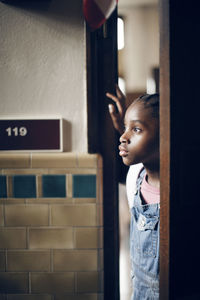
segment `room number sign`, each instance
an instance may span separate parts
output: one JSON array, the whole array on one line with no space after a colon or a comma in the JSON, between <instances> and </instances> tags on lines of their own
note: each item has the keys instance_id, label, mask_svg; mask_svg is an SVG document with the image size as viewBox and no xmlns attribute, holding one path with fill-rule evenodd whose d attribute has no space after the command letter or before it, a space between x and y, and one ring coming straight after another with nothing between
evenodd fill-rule
<instances>
[{"instance_id":1,"label":"room number sign","mask_svg":"<svg viewBox=\"0 0 200 300\"><path fill-rule=\"evenodd\" d=\"M27 134L27 128L25 127L13 127L15 128L8 127L6 130L8 134L8 136L12 136L13 133L14 136L18 136L18 135L22 136L26 136Z\"/></svg>"},{"instance_id":2,"label":"room number sign","mask_svg":"<svg viewBox=\"0 0 200 300\"><path fill-rule=\"evenodd\" d=\"M0 151L44 151L62 151L62 119L58 118L59 119L0 119Z\"/></svg>"}]
</instances>

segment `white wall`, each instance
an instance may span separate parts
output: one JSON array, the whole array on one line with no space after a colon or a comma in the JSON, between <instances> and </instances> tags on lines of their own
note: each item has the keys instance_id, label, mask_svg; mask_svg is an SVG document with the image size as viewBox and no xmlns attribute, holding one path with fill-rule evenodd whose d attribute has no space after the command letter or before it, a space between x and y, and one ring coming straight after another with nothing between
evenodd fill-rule
<instances>
[{"instance_id":1,"label":"white wall","mask_svg":"<svg viewBox=\"0 0 200 300\"><path fill-rule=\"evenodd\" d=\"M10 115L37 116L60 115L71 124L71 143L70 140L70 133L67 138L71 146L71 151L83 152L87 152L87 124L86 101L86 77L85 54L85 39L84 22L82 12L82 0L71 1L61 0L52 0L44 10L41 9L37 10L8 5L4 4L0 2L0 116Z\"/></svg>"},{"instance_id":2,"label":"white wall","mask_svg":"<svg viewBox=\"0 0 200 300\"><path fill-rule=\"evenodd\" d=\"M126 90L129 92L135 92L147 89L146 88L146 80L151 74L151 68L159 65L159 32L158 9L157 5L151 5L149 6L139 6L119 7L119 14L124 15L125 27L125 48L120 56L121 60L121 64L123 67L123 72L126 83Z\"/></svg>"}]
</instances>

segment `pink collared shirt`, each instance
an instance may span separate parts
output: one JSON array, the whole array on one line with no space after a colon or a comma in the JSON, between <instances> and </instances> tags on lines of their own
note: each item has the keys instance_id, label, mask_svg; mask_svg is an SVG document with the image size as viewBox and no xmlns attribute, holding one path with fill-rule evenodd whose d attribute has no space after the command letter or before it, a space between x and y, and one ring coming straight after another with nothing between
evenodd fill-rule
<instances>
[{"instance_id":1,"label":"pink collared shirt","mask_svg":"<svg viewBox=\"0 0 200 300\"><path fill-rule=\"evenodd\" d=\"M146 204L155 204L160 202L160 189L156 187L149 185L146 178L146 173L145 175L142 182L141 187L141 193L144 200Z\"/></svg>"}]
</instances>

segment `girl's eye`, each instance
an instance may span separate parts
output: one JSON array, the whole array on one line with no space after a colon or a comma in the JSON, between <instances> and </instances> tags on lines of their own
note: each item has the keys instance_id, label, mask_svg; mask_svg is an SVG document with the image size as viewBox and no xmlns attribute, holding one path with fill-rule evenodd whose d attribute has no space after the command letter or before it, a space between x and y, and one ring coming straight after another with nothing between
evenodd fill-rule
<instances>
[{"instance_id":1,"label":"girl's eye","mask_svg":"<svg viewBox=\"0 0 200 300\"><path fill-rule=\"evenodd\" d=\"M139 133L141 132L141 129L137 127L135 127L133 128L134 132Z\"/></svg>"}]
</instances>

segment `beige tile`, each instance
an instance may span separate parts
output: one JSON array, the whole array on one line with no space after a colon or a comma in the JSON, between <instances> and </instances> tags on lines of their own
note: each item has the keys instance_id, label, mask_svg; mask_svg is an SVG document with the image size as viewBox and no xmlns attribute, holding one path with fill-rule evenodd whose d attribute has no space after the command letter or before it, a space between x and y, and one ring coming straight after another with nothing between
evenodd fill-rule
<instances>
[{"instance_id":1,"label":"beige tile","mask_svg":"<svg viewBox=\"0 0 200 300\"><path fill-rule=\"evenodd\" d=\"M73 175L69 174L66 176L66 182L67 180L66 184L67 188L67 197L72 197L72 176Z\"/></svg>"},{"instance_id":2,"label":"beige tile","mask_svg":"<svg viewBox=\"0 0 200 300\"><path fill-rule=\"evenodd\" d=\"M0 226L3 226L4 224L4 216L3 205L0 205Z\"/></svg>"},{"instance_id":3,"label":"beige tile","mask_svg":"<svg viewBox=\"0 0 200 300\"><path fill-rule=\"evenodd\" d=\"M31 169L30 167L26 169L21 168L23 169L16 168L18 169L5 169L3 170L3 174L8 175L24 175L33 174L35 175L48 174L48 169Z\"/></svg>"},{"instance_id":4,"label":"beige tile","mask_svg":"<svg viewBox=\"0 0 200 300\"><path fill-rule=\"evenodd\" d=\"M97 179L96 195L97 199L97 203L102 204L103 204L103 170L98 170Z\"/></svg>"},{"instance_id":5,"label":"beige tile","mask_svg":"<svg viewBox=\"0 0 200 300\"><path fill-rule=\"evenodd\" d=\"M40 204L71 204L73 203L73 199L71 198L38 198L36 199L26 199L26 203L29 204L37 204L35 203Z\"/></svg>"},{"instance_id":6,"label":"beige tile","mask_svg":"<svg viewBox=\"0 0 200 300\"><path fill-rule=\"evenodd\" d=\"M61 225L62 227L63 225L70 226L96 226L96 205L94 204L87 204L83 205L53 205L51 208L51 216L52 220L51 224L57 226Z\"/></svg>"},{"instance_id":7,"label":"beige tile","mask_svg":"<svg viewBox=\"0 0 200 300\"><path fill-rule=\"evenodd\" d=\"M78 154L77 157L78 163L78 167L83 168L96 168L97 166L97 155L95 154Z\"/></svg>"},{"instance_id":8,"label":"beige tile","mask_svg":"<svg viewBox=\"0 0 200 300\"><path fill-rule=\"evenodd\" d=\"M0 251L0 271L5 271L6 256L5 251Z\"/></svg>"},{"instance_id":9,"label":"beige tile","mask_svg":"<svg viewBox=\"0 0 200 300\"><path fill-rule=\"evenodd\" d=\"M26 203L26 199L21 198L21 199L14 198L11 198L7 199L2 199L0 200L0 204L25 204Z\"/></svg>"},{"instance_id":10,"label":"beige tile","mask_svg":"<svg viewBox=\"0 0 200 300\"><path fill-rule=\"evenodd\" d=\"M9 176L8 174L6 181L7 179L7 196L8 198L12 198L13 196L13 187L12 180L12 176Z\"/></svg>"},{"instance_id":11,"label":"beige tile","mask_svg":"<svg viewBox=\"0 0 200 300\"><path fill-rule=\"evenodd\" d=\"M103 226L103 205L99 204L98 203L96 208L97 210L97 225L99 226Z\"/></svg>"},{"instance_id":12,"label":"beige tile","mask_svg":"<svg viewBox=\"0 0 200 300\"><path fill-rule=\"evenodd\" d=\"M98 270L103 270L104 268L104 250L103 249L99 249L98 252Z\"/></svg>"},{"instance_id":13,"label":"beige tile","mask_svg":"<svg viewBox=\"0 0 200 300\"><path fill-rule=\"evenodd\" d=\"M103 238L104 232L104 228L103 227L99 227L99 248L103 248L103 244L104 236Z\"/></svg>"},{"instance_id":14,"label":"beige tile","mask_svg":"<svg viewBox=\"0 0 200 300\"><path fill-rule=\"evenodd\" d=\"M69 250L65 251L61 250L55 250L53 254L53 265L54 271L86 271L97 270L98 260L98 254L97 250Z\"/></svg>"},{"instance_id":15,"label":"beige tile","mask_svg":"<svg viewBox=\"0 0 200 300\"><path fill-rule=\"evenodd\" d=\"M75 294L71 295L73 294L57 295L55 296L55 300L98 300L98 295L93 293L94 294L86 294L80 293L82 294Z\"/></svg>"},{"instance_id":16,"label":"beige tile","mask_svg":"<svg viewBox=\"0 0 200 300\"><path fill-rule=\"evenodd\" d=\"M62 293L73 292L75 286L74 273L70 272L66 273L32 273L31 276L31 281L32 293L60 293L62 290Z\"/></svg>"},{"instance_id":17,"label":"beige tile","mask_svg":"<svg viewBox=\"0 0 200 300\"><path fill-rule=\"evenodd\" d=\"M75 168L70 168L64 169L66 168L60 169L62 168L56 169L58 168L52 169L54 168L49 169L48 174L95 174L97 173L97 169L93 168L79 168L73 167Z\"/></svg>"},{"instance_id":18,"label":"beige tile","mask_svg":"<svg viewBox=\"0 0 200 300\"><path fill-rule=\"evenodd\" d=\"M68 168L77 167L76 153L33 153L32 156L32 162L31 167L34 168Z\"/></svg>"},{"instance_id":19,"label":"beige tile","mask_svg":"<svg viewBox=\"0 0 200 300\"><path fill-rule=\"evenodd\" d=\"M42 196L42 176L41 175L37 175L36 178L36 192L37 198L41 198Z\"/></svg>"},{"instance_id":20,"label":"beige tile","mask_svg":"<svg viewBox=\"0 0 200 300\"><path fill-rule=\"evenodd\" d=\"M73 202L76 204L82 204L87 203L85 204L90 203L96 203L96 198L73 198Z\"/></svg>"},{"instance_id":21,"label":"beige tile","mask_svg":"<svg viewBox=\"0 0 200 300\"><path fill-rule=\"evenodd\" d=\"M57 169L59 168L49 168L48 170L48 174L53 175L58 175L56 174L61 175L71 174L72 172L69 172L69 170L69 169L61 168ZM76 168L74 168L70 169L71 170L73 170L73 171L73 173Z\"/></svg>"},{"instance_id":22,"label":"beige tile","mask_svg":"<svg viewBox=\"0 0 200 300\"><path fill-rule=\"evenodd\" d=\"M26 153L0 153L0 168L29 168L30 166L30 154Z\"/></svg>"},{"instance_id":23,"label":"beige tile","mask_svg":"<svg viewBox=\"0 0 200 300\"><path fill-rule=\"evenodd\" d=\"M8 251L7 256L7 271L28 271L26 272L35 271L50 271L50 251Z\"/></svg>"},{"instance_id":24,"label":"beige tile","mask_svg":"<svg viewBox=\"0 0 200 300\"><path fill-rule=\"evenodd\" d=\"M26 248L26 229L22 228L0 228L0 248L5 248L22 249Z\"/></svg>"},{"instance_id":25,"label":"beige tile","mask_svg":"<svg viewBox=\"0 0 200 300\"><path fill-rule=\"evenodd\" d=\"M97 272L78 272L77 275L77 292L96 292L100 291L100 286L99 273Z\"/></svg>"},{"instance_id":26,"label":"beige tile","mask_svg":"<svg viewBox=\"0 0 200 300\"><path fill-rule=\"evenodd\" d=\"M75 228L75 244L76 248L85 249L95 249L99 247L99 229L97 228Z\"/></svg>"},{"instance_id":27,"label":"beige tile","mask_svg":"<svg viewBox=\"0 0 200 300\"><path fill-rule=\"evenodd\" d=\"M0 289L1 293L27 293L28 291L29 286L28 273L0 273Z\"/></svg>"},{"instance_id":28,"label":"beige tile","mask_svg":"<svg viewBox=\"0 0 200 300\"><path fill-rule=\"evenodd\" d=\"M43 226L48 225L49 221L49 212L48 205L7 205L5 208L5 224L8 226Z\"/></svg>"},{"instance_id":29,"label":"beige tile","mask_svg":"<svg viewBox=\"0 0 200 300\"><path fill-rule=\"evenodd\" d=\"M71 228L44 228L46 229L40 228L34 228L29 230L29 248L32 249L51 249L49 248L56 249L69 249L73 248L74 245L73 240L73 229Z\"/></svg>"},{"instance_id":30,"label":"beige tile","mask_svg":"<svg viewBox=\"0 0 200 300\"><path fill-rule=\"evenodd\" d=\"M11 295L7 295L7 300L54 300L53 296L49 295L42 295L34 294L36 295L30 294L19 294L13 295L9 294Z\"/></svg>"},{"instance_id":31,"label":"beige tile","mask_svg":"<svg viewBox=\"0 0 200 300\"><path fill-rule=\"evenodd\" d=\"M99 274L99 284L100 292L103 293L104 289L104 271L100 271Z\"/></svg>"},{"instance_id":32,"label":"beige tile","mask_svg":"<svg viewBox=\"0 0 200 300\"><path fill-rule=\"evenodd\" d=\"M95 174L96 176L97 172L97 169L95 168L79 168L75 170L74 174L84 174L82 175L86 174L90 174L88 175Z\"/></svg>"}]
</instances>

